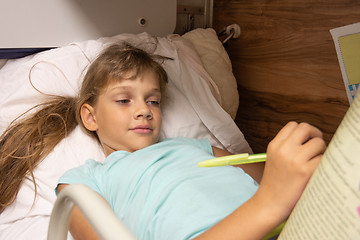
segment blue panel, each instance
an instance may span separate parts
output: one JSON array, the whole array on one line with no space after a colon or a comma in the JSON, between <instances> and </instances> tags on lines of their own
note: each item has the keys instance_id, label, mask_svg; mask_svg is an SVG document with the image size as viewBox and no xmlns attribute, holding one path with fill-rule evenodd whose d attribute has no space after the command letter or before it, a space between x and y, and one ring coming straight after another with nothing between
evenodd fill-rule
<instances>
[{"instance_id":1,"label":"blue panel","mask_svg":"<svg viewBox=\"0 0 360 240\"><path fill-rule=\"evenodd\" d=\"M51 49L52 48L0 48L0 59L11 59L20 58L26 56L43 51Z\"/></svg>"}]
</instances>

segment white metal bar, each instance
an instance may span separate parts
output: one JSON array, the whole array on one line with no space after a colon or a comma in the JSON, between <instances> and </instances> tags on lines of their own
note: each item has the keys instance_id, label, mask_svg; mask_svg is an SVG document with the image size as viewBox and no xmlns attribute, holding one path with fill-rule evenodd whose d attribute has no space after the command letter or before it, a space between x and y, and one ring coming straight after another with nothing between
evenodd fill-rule
<instances>
[{"instance_id":1,"label":"white metal bar","mask_svg":"<svg viewBox=\"0 0 360 240\"><path fill-rule=\"evenodd\" d=\"M55 203L50 220L48 232L48 240L65 240L67 237L71 214L72 210L75 205L81 210L83 214L88 220L101 239L118 240L135 240L135 238L116 215L106 200L103 198L96 192L84 185L78 184L68 186L61 191Z\"/></svg>"}]
</instances>

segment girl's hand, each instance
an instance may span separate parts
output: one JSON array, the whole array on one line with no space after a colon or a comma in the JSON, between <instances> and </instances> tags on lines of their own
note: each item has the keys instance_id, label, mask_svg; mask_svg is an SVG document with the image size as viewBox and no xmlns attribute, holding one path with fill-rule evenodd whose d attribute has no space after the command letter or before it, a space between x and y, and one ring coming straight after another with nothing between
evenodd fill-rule
<instances>
[{"instance_id":1,"label":"girl's hand","mask_svg":"<svg viewBox=\"0 0 360 240\"><path fill-rule=\"evenodd\" d=\"M288 217L301 195L307 183L320 161L324 152L326 147L322 137L322 133L316 128L308 124L304 123L289 122L277 135L269 144L267 152L267 159L263 176L258 190L255 195L223 220L196 238L200 240L234 239L263 239L267 234L281 223Z\"/></svg>"},{"instance_id":2,"label":"girl's hand","mask_svg":"<svg viewBox=\"0 0 360 240\"><path fill-rule=\"evenodd\" d=\"M269 207L276 211L283 220L290 214L303 192L306 185L319 163L326 148L325 142L322 138L322 134L320 130L306 123L290 122L282 128L273 140L269 143L267 151L267 160L262 180L258 191L256 194L261 199L265 198Z\"/></svg>"}]
</instances>

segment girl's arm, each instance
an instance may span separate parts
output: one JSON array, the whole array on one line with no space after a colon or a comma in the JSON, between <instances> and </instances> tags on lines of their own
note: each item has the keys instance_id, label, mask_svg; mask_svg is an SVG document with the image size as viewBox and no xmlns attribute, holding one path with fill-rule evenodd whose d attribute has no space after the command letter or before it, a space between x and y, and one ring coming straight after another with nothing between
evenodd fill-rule
<instances>
[{"instance_id":1,"label":"girl's arm","mask_svg":"<svg viewBox=\"0 0 360 240\"><path fill-rule=\"evenodd\" d=\"M196 238L197 240L208 239L214 240L219 239L261 239L273 229L282 223L289 215L299 199L307 183L320 161L324 152L326 147L322 138L322 134L317 128L305 123L298 124L294 122L290 122L284 127L270 143L267 150L267 160L263 176L258 190L254 196L228 216L213 227Z\"/></svg>"},{"instance_id":2,"label":"girl's arm","mask_svg":"<svg viewBox=\"0 0 360 240\"><path fill-rule=\"evenodd\" d=\"M73 209L70 223L69 230L74 239L79 240L98 240L100 239L97 235L96 233L81 212L78 207L75 206ZM59 184L58 186L58 190L59 194L66 186L69 186L66 184Z\"/></svg>"}]
</instances>

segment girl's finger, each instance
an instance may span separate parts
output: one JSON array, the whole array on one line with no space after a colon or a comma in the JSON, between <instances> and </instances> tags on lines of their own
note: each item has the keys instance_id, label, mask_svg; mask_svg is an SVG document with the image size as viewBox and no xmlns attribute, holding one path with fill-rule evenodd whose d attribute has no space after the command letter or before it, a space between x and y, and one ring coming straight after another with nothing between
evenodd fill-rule
<instances>
[{"instance_id":1,"label":"girl's finger","mask_svg":"<svg viewBox=\"0 0 360 240\"><path fill-rule=\"evenodd\" d=\"M289 122L281 129L280 130L275 137L274 140L278 140L281 141L287 139L296 128L297 128L298 124L297 122L292 121L290 122Z\"/></svg>"},{"instance_id":2,"label":"girl's finger","mask_svg":"<svg viewBox=\"0 0 360 240\"><path fill-rule=\"evenodd\" d=\"M302 154L305 159L309 159L309 161L311 161L319 155L321 155L325 152L326 148L326 146L325 142L322 138L318 137L316 137L311 139L302 146L303 150L302 149Z\"/></svg>"},{"instance_id":3,"label":"girl's finger","mask_svg":"<svg viewBox=\"0 0 360 240\"><path fill-rule=\"evenodd\" d=\"M301 123L297 125L290 134L289 136L290 142L291 140L293 144L297 144L301 145L307 143L310 139L317 138L322 138L322 132L317 128L307 123Z\"/></svg>"},{"instance_id":4,"label":"girl's finger","mask_svg":"<svg viewBox=\"0 0 360 240\"><path fill-rule=\"evenodd\" d=\"M313 158L307 163L307 171L311 173L311 176L312 174L316 169L320 163L321 160L323 156L323 154L320 154Z\"/></svg>"}]
</instances>

